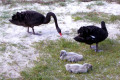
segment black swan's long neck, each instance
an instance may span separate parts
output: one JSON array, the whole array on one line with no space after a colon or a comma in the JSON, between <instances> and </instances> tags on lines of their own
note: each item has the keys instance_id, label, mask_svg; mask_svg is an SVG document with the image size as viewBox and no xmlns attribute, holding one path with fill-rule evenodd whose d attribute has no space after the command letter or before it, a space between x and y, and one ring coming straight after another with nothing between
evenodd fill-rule
<instances>
[{"instance_id":1,"label":"black swan's long neck","mask_svg":"<svg viewBox=\"0 0 120 80\"><path fill-rule=\"evenodd\" d=\"M62 36L61 31L62 30L58 27L57 18L55 14L51 12L49 12L49 14L48 12L44 21L44 24L46 24L50 22L51 18L51 15L54 19L56 28L58 33Z\"/></svg>"},{"instance_id":2,"label":"black swan's long neck","mask_svg":"<svg viewBox=\"0 0 120 80\"><path fill-rule=\"evenodd\" d=\"M101 22L101 27L104 31L108 32L104 21Z\"/></svg>"}]
</instances>

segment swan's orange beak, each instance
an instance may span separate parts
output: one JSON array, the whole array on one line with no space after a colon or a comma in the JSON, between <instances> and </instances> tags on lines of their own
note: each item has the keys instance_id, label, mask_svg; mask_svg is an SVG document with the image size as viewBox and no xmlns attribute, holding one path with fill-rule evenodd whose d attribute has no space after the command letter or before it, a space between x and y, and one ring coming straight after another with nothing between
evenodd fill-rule
<instances>
[{"instance_id":1,"label":"swan's orange beak","mask_svg":"<svg viewBox=\"0 0 120 80\"><path fill-rule=\"evenodd\" d=\"M61 37L62 37L62 33L59 33Z\"/></svg>"}]
</instances>

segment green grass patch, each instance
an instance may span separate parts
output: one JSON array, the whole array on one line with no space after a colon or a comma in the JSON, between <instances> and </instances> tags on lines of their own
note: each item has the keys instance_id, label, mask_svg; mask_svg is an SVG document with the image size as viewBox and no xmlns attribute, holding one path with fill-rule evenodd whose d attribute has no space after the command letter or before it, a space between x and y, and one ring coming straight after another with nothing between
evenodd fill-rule
<instances>
[{"instance_id":1,"label":"green grass patch","mask_svg":"<svg viewBox=\"0 0 120 80\"><path fill-rule=\"evenodd\" d=\"M95 1L97 2L87 5L87 8L90 9L96 5L99 6L103 6L105 4L101 1Z\"/></svg>"},{"instance_id":2,"label":"green grass patch","mask_svg":"<svg viewBox=\"0 0 120 80\"><path fill-rule=\"evenodd\" d=\"M116 22L114 21L120 20L120 15L112 15L111 14L110 19L111 22Z\"/></svg>"},{"instance_id":3,"label":"green grass patch","mask_svg":"<svg viewBox=\"0 0 120 80\"><path fill-rule=\"evenodd\" d=\"M103 6L105 4L101 1L96 1L95 5L99 6Z\"/></svg>"},{"instance_id":4,"label":"green grass patch","mask_svg":"<svg viewBox=\"0 0 120 80\"><path fill-rule=\"evenodd\" d=\"M120 0L107 0L105 1L112 2L116 2L120 4Z\"/></svg>"},{"instance_id":5,"label":"green grass patch","mask_svg":"<svg viewBox=\"0 0 120 80\"><path fill-rule=\"evenodd\" d=\"M76 21L80 20L84 20L87 21L85 20L98 23L102 21L102 20L106 22L107 20L108 22L109 16L107 14L99 12L92 12L86 13L88 12L84 12L80 13L77 13L72 15L75 22Z\"/></svg>"},{"instance_id":6,"label":"green grass patch","mask_svg":"<svg viewBox=\"0 0 120 80\"><path fill-rule=\"evenodd\" d=\"M12 48L13 47L17 48L21 50L27 49L27 47L26 47L21 44L16 44L8 42L9 43L5 42L1 42L0 45L0 52L3 52L1 53L8 51L6 50L10 51L13 51ZM8 50L8 48L9 48L9 49ZM11 49L12 50L10 50L10 49Z\"/></svg>"},{"instance_id":7,"label":"green grass patch","mask_svg":"<svg viewBox=\"0 0 120 80\"><path fill-rule=\"evenodd\" d=\"M75 21L81 20L93 22L98 23L102 21L104 21L108 23L112 23L111 22L113 23L118 20L120 20L120 15L110 15L106 13L98 12L92 12L86 13L88 12L84 12L80 13L76 13L72 15L72 17L74 20Z\"/></svg>"},{"instance_id":8,"label":"green grass patch","mask_svg":"<svg viewBox=\"0 0 120 80\"><path fill-rule=\"evenodd\" d=\"M92 80L99 80L97 79L104 80L113 80L120 79L119 74L120 74L119 63L118 63L120 59L119 60L120 52L120 43L117 42L119 41L108 39L107 39L99 44L99 48L103 50L103 52L97 53L92 50L90 50L89 46L83 43L79 43L71 40L61 39L60 40L52 41L42 41L34 43L33 47L36 48L37 51L39 51L40 57L39 55L38 62L35 63L35 67L34 67L30 69L26 69L26 70L21 72L22 78L22 79L27 80L57 80L55 79L62 80L85 80L83 79ZM84 56L84 60L77 63L83 64L84 63L89 63L93 65L93 70L88 73L80 74L76 74L70 73L65 70L65 64L70 63L70 62L60 60L59 55L60 55L60 51L63 50L63 49L69 52L72 51L76 52L83 55Z\"/></svg>"},{"instance_id":9,"label":"green grass patch","mask_svg":"<svg viewBox=\"0 0 120 80\"><path fill-rule=\"evenodd\" d=\"M59 2L59 5L62 6L66 6L66 3L64 2Z\"/></svg>"},{"instance_id":10,"label":"green grass patch","mask_svg":"<svg viewBox=\"0 0 120 80\"><path fill-rule=\"evenodd\" d=\"M3 25L1 26L0 27L4 27L5 24L10 24L9 21L9 20L11 17L13 12L7 11L3 11L1 12L0 21L1 19L0 25Z\"/></svg>"},{"instance_id":11,"label":"green grass patch","mask_svg":"<svg viewBox=\"0 0 120 80\"><path fill-rule=\"evenodd\" d=\"M7 11L5 11L1 13L2 15L1 14L0 18L5 19L6 19L10 18L10 14L9 13L11 12Z\"/></svg>"}]
</instances>

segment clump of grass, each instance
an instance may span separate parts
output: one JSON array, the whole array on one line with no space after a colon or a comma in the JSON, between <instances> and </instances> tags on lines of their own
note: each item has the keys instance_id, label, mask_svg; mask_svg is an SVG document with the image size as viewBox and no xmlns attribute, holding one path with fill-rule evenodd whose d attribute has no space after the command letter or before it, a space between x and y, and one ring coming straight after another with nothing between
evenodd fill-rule
<instances>
[{"instance_id":1,"label":"clump of grass","mask_svg":"<svg viewBox=\"0 0 120 80\"><path fill-rule=\"evenodd\" d=\"M86 6L88 9L91 9L93 5L94 4L90 4Z\"/></svg>"},{"instance_id":2,"label":"clump of grass","mask_svg":"<svg viewBox=\"0 0 120 80\"><path fill-rule=\"evenodd\" d=\"M22 50L23 50L28 48L24 46L21 44L16 44L7 42L9 43L3 42L1 43L0 44L0 52L6 52L8 46L9 47L12 49L12 47L15 47Z\"/></svg>"},{"instance_id":3,"label":"clump of grass","mask_svg":"<svg viewBox=\"0 0 120 80\"><path fill-rule=\"evenodd\" d=\"M114 23L115 21L120 20L120 15L110 15L106 13L96 12L92 12L86 13L88 12L84 12L80 13L76 13L72 15L75 22L76 21L80 20L84 20L87 21L85 20L97 23L101 23L99 22L104 21L108 23L110 22Z\"/></svg>"},{"instance_id":4,"label":"clump of grass","mask_svg":"<svg viewBox=\"0 0 120 80\"><path fill-rule=\"evenodd\" d=\"M94 0L79 0L77 1L84 2L89 2Z\"/></svg>"},{"instance_id":5,"label":"clump of grass","mask_svg":"<svg viewBox=\"0 0 120 80\"><path fill-rule=\"evenodd\" d=\"M49 80L47 79L54 80L56 79L61 80L81 80L87 79L90 80L95 80L99 79L104 80L102 79L108 80L112 79L113 80L120 79L119 74L120 74L119 70L120 71L118 63L120 59L119 60L120 53L119 55L120 49L120 44L118 41L114 40L108 39L100 43L100 49L104 50L102 51L104 52L97 53L89 49L89 46L85 44L75 42L75 41L63 39L59 39L61 40L53 41L42 41L34 43L34 45L33 47L37 49L35 50L38 50L40 55L38 59L38 62L36 62L36 66L32 68L21 72L22 78L22 79L27 80ZM65 64L69 63L71 62L68 62L60 60L59 55L61 50L62 50L64 49L67 51L73 51L83 55L84 57L84 61L79 62L77 62L81 64L86 63L91 63L93 66L93 71L88 72L90 73L80 74L76 74L70 73L65 70ZM108 76L112 76L113 77L108 77Z\"/></svg>"},{"instance_id":6,"label":"clump of grass","mask_svg":"<svg viewBox=\"0 0 120 80\"><path fill-rule=\"evenodd\" d=\"M2 14L0 18L5 19L11 18L10 17L9 11L5 11L3 12L2 13Z\"/></svg>"},{"instance_id":7,"label":"clump of grass","mask_svg":"<svg viewBox=\"0 0 120 80\"><path fill-rule=\"evenodd\" d=\"M92 4L89 4L88 3L87 8L90 9L96 5L99 6L101 6L105 4L101 1L96 1L96 2Z\"/></svg>"},{"instance_id":8,"label":"clump of grass","mask_svg":"<svg viewBox=\"0 0 120 80\"><path fill-rule=\"evenodd\" d=\"M99 23L99 22L103 21L107 22L108 20L109 15L108 17L108 15L104 13L92 12L89 13L85 12L81 12L83 13L79 13L73 14L73 17L74 21L83 20L87 20L93 22Z\"/></svg>"},{"instance_id":9,"label":"clump of grass","mask_svg":"<svg viewBox=\"0 0 120 80\"><path fill-rule=\"evenodd\" d=\"M83 18L78 16L76 17L74 17L74 21L83 20Z\"/></svg>"},{"instance_id":10,"label":"clump of grass","mask_svg":"<svg viewBox=\"0 0 120 80\"><path fill-rule=\"evenodd\" d=\"M6 48L6 44L5 43L1 43L0 46L0 50L1 52L5 52Z\"/></svg>"},{"instance_id":11,"label":"clump of grass","mask_svg":"<svg viewBox=\"0 0 120 80\"><path fill-rule=\"evenodd\" d=\"M66 3L64 2L60 2L59 5L62 6L66 6Z\"/></svg>"},{"instance_id":12,"label":"clump of grass","mask_svg":"<svg viewBox=\"0 0 120 80\"><path fill-rule=\"evenodd\" d=\"M105 1L112 2L116 2L120 4L120 0L107 0Z\"/></svg>"},{"instance_id":13,"label":"clump of grass","mask_svg":"<svg viewBox=\"0 0 120 80\"><path fill-rule=\"evenodd\" d=\"M101 1L96 1L95 5L99 6L103 6L105 4Z\"/></svg>"},{"instance_id":14,"label":"clump of grass","mask_svg":"<svg viewBox=\"0 0 120 80\"><path fill-rule=\"evenodd\" d=\"M1 20L0 24L3 26L0 26L1 27L5 27L2 25L9 24L9 20L11 16L11 12L7 11L2 11L4 12L1 12L0 20Z\"/></svg>"},{"instance_id":15,"label":"clump of grass","mask_svg":"<svg viewBox=\"0 0 120 80\"><path fill-rule=\"evenodd\" d=\"M120 15L112 15L111 14L110 19L111 22L116 22L114 21L120 20Z\"/></svg>"},{"instance_id":16,"label":"clump of grass","mask_svg":"<svg viewBox=\"0 0 120 80\"><path fill-rule=\"evenodd\" d=\"M117 36L117 41L118 39L120 43L120 34L115 35Z\"/></svg>"}]
</instances>

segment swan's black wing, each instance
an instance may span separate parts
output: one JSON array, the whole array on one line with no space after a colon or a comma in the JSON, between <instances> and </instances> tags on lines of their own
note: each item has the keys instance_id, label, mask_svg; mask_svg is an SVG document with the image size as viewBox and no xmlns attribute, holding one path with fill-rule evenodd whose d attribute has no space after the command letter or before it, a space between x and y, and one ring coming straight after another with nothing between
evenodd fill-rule
<instances>
[{"instance_id":1,"label":"swan's black wing","mask_svg":"<svg viewBox=\"0 0 120 80\"><path fill-rule=\"evenodd\" d=\"M73 39L78 42L82 42L87 44L91 44L95 43L96 39L95 36L90 35L90 36L85 37L81 37L80 35L77 36Z\"/></svg>"},{"instance_id":2,"label":"swan's black wing","mask_svg":"<svg viewBox=\"0 0 120 80\"><path fill-rule=\"evenodd\" d=\"M41 14L37 12L33 11L25 11L27 12L22 12L23 15L24 13L24 20L26 24L26 25L31 26L37 26L43 23L45 18L44 15Z\"/></svg>"}]
</instances>

